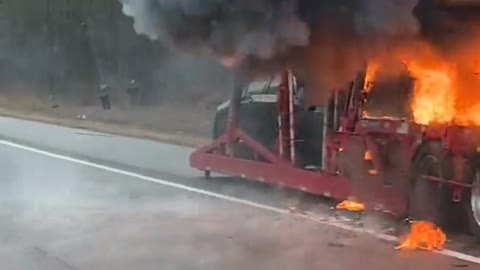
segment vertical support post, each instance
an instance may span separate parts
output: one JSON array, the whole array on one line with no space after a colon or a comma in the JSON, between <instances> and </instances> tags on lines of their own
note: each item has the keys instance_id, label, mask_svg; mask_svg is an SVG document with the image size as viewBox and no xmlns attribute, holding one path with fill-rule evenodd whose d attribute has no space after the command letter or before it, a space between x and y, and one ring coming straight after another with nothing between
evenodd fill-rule
<instances>
[{"instance_id":1,"label":"vertical support post","mask_svg":"<svg viewBox=\"0 0 480 270\"><path fill-rule=\"evenodd\" d=\"M362 102L363 104L362 97L365 78L365 71L363 72L359 72L356 77L351 86L349 99L347 127L348 131L353 131L355 127L356 122L362 117Z\"/></svg>"},{"instance_id":2,"label":"vertical support post","mask_svg":"<svg viewBox=\"0 0 480 270\"><path fill-rule=\"evenodd\" d=\"M52 59L53 55L54 40L53 33L53 29L51 15L51 0L46 0L46 9L45 20L47 35L47 47L48 45L47 54L47 86L51 101L53 106L55 106L56 99L54 89L54 83L53 70L52 72L53 67L53 63Z\"/></svg>"},{"instance_id":3,"label":"vertical support post","mask_svg":"<svg viewBox=\"0 0 480 270\"><path fill-rule=\"evenodd\" d=\"M293 74L290 70L288 73L288 88L289 100L288 98L289 106L289 115L288 113L289 121L289 134L290 156L290 161L294 164L296 163L295 148L295 121L294 94L294 89L295 87Z\"/></svg>"},{"instance_id":4,"label":"vertical support post","mask_svg":"<svg viewBox=\"0 0 480 270\"><path fill-rule=\"evenodd\" d=\"M235 75L235 83L229 102L229 107L227 123L226 132L227 138L227 145L226 143L227 148L226 150L228 155L233 155L232 146L233 141L235 138L235 132L238 127L239 110L240 106L243 88L244 85L243 76L239 75Z\"/></svg>"},{"instance_id":5,"label":"vertical support post","mask_svg":"<svg viewBox=\"0 0 480 270\"><path fill-rule=\"evenodd\" d=\"M338 110L339 96L339 91L337 88L334 93L334 98L333 107L334 105L333 114L334 112L333 119L333 131L337 131L339 127L339 114Z\"/></svg>"},{"instance_id":6,"label":"vertical support post","mask_svg":"<svg viewBox=\"0 0 480 270\"><path fill-rule=\"evenodd\" d=\"M289 123L290 125L289 116L289 77L288 72L283 72L281 78L281 83L279 89L277 106L278 104L278 113L279 117L278 121L279 127L279 150L280 158L284 160L290 160L291 155L290 150L290 130Z\"/></svg>"},{"instance_id":7,"label":"vertical support post","mask_svg":"<svg viewBox=\"0 0 480 270\"><path fill-rule=\"evenodd\" d=\"M328 126L329 113L328 106L323 106L323 116L324 118L323 122L322 139L323 144L322 149L322 169L323 171L327 171L328 167L327 152L328 151L327 144L327 131L329 124Z\"/></svg>"}]
</instances>

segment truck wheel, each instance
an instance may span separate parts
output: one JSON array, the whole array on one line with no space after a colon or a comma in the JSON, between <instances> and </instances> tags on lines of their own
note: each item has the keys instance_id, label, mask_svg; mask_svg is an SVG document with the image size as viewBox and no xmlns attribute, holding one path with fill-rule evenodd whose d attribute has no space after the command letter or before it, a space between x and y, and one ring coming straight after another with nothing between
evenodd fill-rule
<instances>
[{"instance_id":1,"label":"truck wheel","mask_svg":"<svg viewBox=\"0 0 480 270\"><path fill-rule=\"evenodd\" d=\"M447 211L447 187L445 183L432 181L424 178L424 176L428 176L437 177L441 179L445 179L447 166L441 149L436 150L438 145L432 144L428 144L416 160L414 164L412 178L408 195L408 213L410 218L414 220L424 220L433 222L439 226L446 226L446 216L445 211Z\"/></svg>"},{"instance_id":2,"label":"truck wheel","mask_svg":"<svg viewBox=\"0 0 480 270\"><path fill-rule=\"evenodd\" d=\"M476 238L480 243L480 188L473 188L468 191L465 202L465 207L470 231ZM480 185L480 169L476 168L473 176L470 182L475 185Z\"/></svg>"}]
</instances>

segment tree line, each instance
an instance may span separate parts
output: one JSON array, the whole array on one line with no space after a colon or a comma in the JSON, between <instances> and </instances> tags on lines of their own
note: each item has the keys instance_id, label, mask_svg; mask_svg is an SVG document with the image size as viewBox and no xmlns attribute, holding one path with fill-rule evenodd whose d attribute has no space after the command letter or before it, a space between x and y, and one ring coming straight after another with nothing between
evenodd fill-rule
<instances>
[{"instance_id":1,"label":"tree line","mask_svg":"<svg viewBox=\"0 0 480 270\"><path fill-rule=\"evenodd\" d=\"M215 61L208 58L179 53L161 44L136 33L133 27L133 19L122 14L122 4L115 0L34 0L0 0L0 29L3 34L0 38L0 80L3 91L18 89L12 86L20 84L30 93L37 96L54 98L84 104L89 104L95 102L97 90L100 84L108 83L115 89L124 89L130 80L136 80L142 89L145 103L157 104L166 99L188 100L216 92L223 92L230 84L229 73Z\"/></svg>"}]
</instances>

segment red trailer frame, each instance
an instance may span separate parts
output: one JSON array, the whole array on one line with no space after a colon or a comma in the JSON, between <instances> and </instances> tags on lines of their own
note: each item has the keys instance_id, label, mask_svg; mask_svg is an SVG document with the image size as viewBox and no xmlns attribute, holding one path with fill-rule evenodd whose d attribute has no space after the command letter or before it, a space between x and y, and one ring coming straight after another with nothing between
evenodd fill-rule
<instances>
[{"instance_id":1,"label":"red trailer frame","mask_svg":"<svg viewBox=\"0 0 480 270\"><path fill-rule=\"evenodd\" d=\"M472 142L465 128L453 126L444 126L426 127L415 124L403 119L363 117L362 107L364 90L364 74L360 74L351 87L347 104L338 117L339 125L333 130L324 131L324 163L321 170L313 171L295 167L295 140L293 95L296 82L291 72L285 72L282 76L282 82L278 94L278 115L279 130L277 148L272 151L261 145L238 127L238 108L241 98L241 87L234 90L230 101L228 123L224 134L209 144L200 148L192 153L190 159L191 166L205 172L208 177L211 172L279 185L339 200L343 200L352 197L366 203L368 209L386 210L402 216L407 212L408 187L410 179L409 175L396 175L389 179L382 162L378 140L393 138L401 144L401 156L409 165L424 143L432 140L441 141L448 153L454 156L454 179L443 179L425 176L427 180L444 182L453 188L453 201L460 201L464 190L473 187L465 181L463 174L465 167L465 158L469 150L465 146ZM363 145L366 157L353 157L353 163L368 161L371 167L366 175L347 178L338 171L338 157L345 153L356 145ZM235 157L232 146L239 143L244 144L255 153L254 161ZM352 178L361 178L358 186ZM362 194L361 189L366 190L368 194Z\"/></svg>"}]
</instances>

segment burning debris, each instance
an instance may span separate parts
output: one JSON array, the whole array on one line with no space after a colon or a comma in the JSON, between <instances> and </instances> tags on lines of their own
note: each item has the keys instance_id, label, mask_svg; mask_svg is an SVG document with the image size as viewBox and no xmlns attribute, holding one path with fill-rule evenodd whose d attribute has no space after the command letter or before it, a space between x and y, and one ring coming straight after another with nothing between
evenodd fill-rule
<instances>
[{"instance_id":1,"label":"burning debris","mask_svg":"<svg viewBox=\"0 0 480 270\"><path fill-rule=\"evenodd\" d=\"M366 152L365 150L364 159L366 161L372 161L372 152L367 150Z\"/></svg>"},{"instance_id":2,"label":"burning debris","mask_svg":"<svg viewBox=\"0 0 480 270\"><path fill-rule=\"evenodd\" d=\"M446 242L447 238L444 232L439 228L432 223L428 222L419 221L417 222L412 222L410 234L403 238L400 244L397 248L401 250L406 249L434 250L442 250Z\"/></svg>"},{"instance_id":3,"label":"burning debris","mask_svg":"<svg viewBox=\"0 0 480 270\"><path fill-rule=\"evenodd\" d=\"M336 206L336 209L339 210L346 210L354 212L361 212L366 210L364 209L366 209L364 204L349 200L345 200Z\"/></svg>"}]
</instances>

